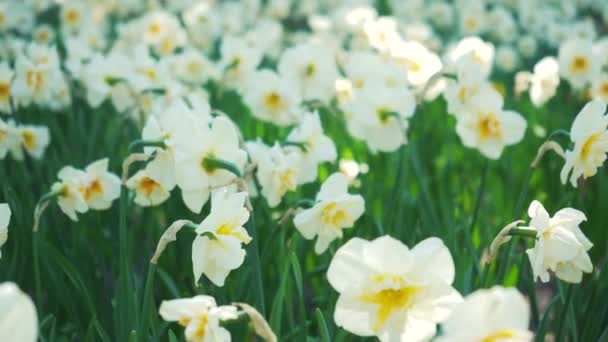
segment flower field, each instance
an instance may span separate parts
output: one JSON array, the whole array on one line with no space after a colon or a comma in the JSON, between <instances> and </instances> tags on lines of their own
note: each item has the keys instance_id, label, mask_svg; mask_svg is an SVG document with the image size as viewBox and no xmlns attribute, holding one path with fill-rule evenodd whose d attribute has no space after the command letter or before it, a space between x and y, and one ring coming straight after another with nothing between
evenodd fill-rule
<instances>
[{"instance_id":1,"label":"flower field","mask_svg":"<svg viewBox=\"0 0 608 342\"><path fill-rule=\"evenodd\" d=\"M608 176L605 165L608 152L608 3L602 0L403 0L240 0L2 0L0 10L0 341L308 341L423 341L456 342L591 341L608 342Z\"/></svg>"}]
</instances>

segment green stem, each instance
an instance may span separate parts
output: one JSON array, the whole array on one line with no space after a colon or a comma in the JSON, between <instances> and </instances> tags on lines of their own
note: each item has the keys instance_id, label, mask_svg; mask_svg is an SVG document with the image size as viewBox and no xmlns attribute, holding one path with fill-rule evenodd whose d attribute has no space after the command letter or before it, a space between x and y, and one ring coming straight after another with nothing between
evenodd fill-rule
<instances>
[{"instance_id":1,"label":"green stem","mask_svg":"<svg viewBox=\"0 0 608 342\"><path fill-rule=\"evenodd\" d=\"M128 312L133 309L134 302L132 299L132 293L133 289L132 285L129 259L127 225L126 217L128 208L128 193L123 185L121 186L120 195L119 231L119 291L117 303L119 307L119 323L120 327L118 332L121 340L127 340L127 337L132 328L130 322L133 316Z\"/></svg>"},{"instance_id":2,"label":"green stem","mask_svg":"<svg viewBox=\"0 0 608 342\"><path fill-rule=\"evenodd\" d=\"M525 178L523 182L517 202L513 212L513 216L519 216L523 208L524 201L527 196L530 181L533 170L532 168L528 168ZM497 275L496 279L498 284L503 282L510 265L512 256L514 249L515 244L512 243L507 247L506 258L501 258L502 262L498 266Z\"/></svg>"},{"instance_id":3,"label":"green stem","mask_svg":"<svg viewBox=\"0 0 608 342\"><path fill-rule=\"evenodd\" d=\"M202 165L208 172L212 172L218 169L223 169L232 173L237 177L241 177L241 171L236 165L231 162L224 160L212 157L207 157L202 160Z\"/></svg>"},{"instance_id":4,"label":"green stem","mask_svg":"<svg viewBox=\"0 0 608 342\"><path fill-rule=\"evenodd\" d=\"M567 289L566 291L566 295L562 302L563 304L563 308L562 308L557 329L556 341L563 341L562 337L563 333L564 323L565 325L565 319L568 312L568 308L571 301L573 286L574 285L569 284ZM563 292L559 294L561 295L563 299Z\"/></svg>"},{"instance_id":5,"label":"green stem","mask_svg":"<svg viewBox=\"0 0 608 342\"><path fill-rule=\"evenodd\" d=\"M260 258L258 240L257 232L257 228L255 224L254 215L251 215L249 220L247 223L247 228L252 238L250 250L252 253L251 260L253 268L254 294L255 293L257 298L258 304L258 309L261 314L265 317L265 305L264 288L262 276L262 272Z\"/></svg>"},{"instance_id":6,"label":"green stem","mask_svg":"<svg viewBox=\"0 0 608 342\"><path fill-rule=\"evenodd\" d=\"M140 340L144 342L149 340L148 337L148 326L151 316L151 308L153 304L154 300L153 295L154 279L156 271L156 265L152 263L149 263L148 272L146 281L144 289L144 297L142 307L141 316L140 314L141 319L140 334L139 333Z\"/></svg>"},{"instance_id":7,"label":"green stem","mask_svg":"<svg viewBox=\"0 0 608 342\"><path fill-rule=\"evenodd\" d=\"M139 139L132 142L131 143L128 147L128 152L129 154L133 152L138 148L143 147L151 147L166 148L166 146L164 142L164 139L154 140L147 140Z\"/></svg>"},{"instance_id":8,"label":"green stem","mask_svg":"<svg viewBox=\"0 0 608 342\"><path fill-rule=\"evenodd\" d=\"M472 239L472 233L474 229L477 222L478 215L481 207L481 203L484 195L487 176L489 169L489 160L485 159L484 163L481 182L477 193L473 215L468 229L465 229L465 238L467 241L468 247L474 262L474 269L477 274L481 274L480 263L479 256L478 255Z\"/></svg>"},{"instance_id":9,"label":"green stem","mask_svg":"<svg viewBox=\"0 0 608 342\"><path fill-rule=\"evenodd\" d=\"M513 228L509 230L508 235L515 236L520 236L522 237L536 239L537 237L538 232L537 231L533 229L519 228Z\"/></svg>"},{"instance_id":10,"label":"green stem","mask_svg":"<svg viewBox=\"0 0 608 342\"><path fill-rule=\"evenodd\" d=\"M39 247L39 239L38 232L34 231L32 237L33 248L34 268L35 291L36 301L36 305L38 309L39 313L41 317L42 312L41 289L40 270Z\"/></svg>"}]
</instances>

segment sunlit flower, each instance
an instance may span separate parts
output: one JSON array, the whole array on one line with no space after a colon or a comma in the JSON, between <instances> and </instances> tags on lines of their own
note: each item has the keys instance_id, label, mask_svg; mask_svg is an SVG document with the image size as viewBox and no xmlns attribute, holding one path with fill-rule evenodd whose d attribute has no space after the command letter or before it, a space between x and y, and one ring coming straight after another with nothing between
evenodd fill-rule
<instances>
[{"instance_id":1,"label":"sunlit flower","mask_svg":"<svg viewBox=\"0 0 608 342\"><path fill-rule=\"evenodd\" d=\"M486 77L490 75L494 61L495 48L492 43L486 42L480 38L475 36L463 38L455 46L448 50L447 58L451 68L459 68L467 64L473 64L479 66Z\"/></svg>"},{"instance_id":2,"label":"sunlit flower","mask_svg":"<svg viewBox=\"0 0 608 342\"><path fill-rule=\"evenodd\" d=\"M443 334L437 341L442 342L531 342L534 336L528 329L530 314L529 304L524 297L514 288L504 288L500 286L496 286L489 289L479 289L465 298L463 303L456 306L451 314L442 324Z\"/></svg>"},{"instance_id":3,"label":"sunlit flower","mask_svg":"<svg viewBox=\"0 0 608 342\"><path fill-rule=\"evenodd\" d=\"M98 54L93 56L89 63L84 66L82 71L81 80L86 85L86 96L87 100L92 107L98 107L111 93L112 88L119 82L123 82L131 77L130 75L133 71L132 66L126 56L116 54L105 56Z\"/></svg>"},{"instance_id":4,"label":"sunlit flower","mask_svg":"<svg viewBox=\"0 0 608 342\"><path fill-rule=\"evenodd\" d=\"M88 207L95 210L104 210L110 208L112 202L120 196L120 189L121 183L118 176L108 171L108 166L109 160L105 158L94 162L87 166L79 179L80 185L79 190Z\"/></svg>"},{"instance_id":5,"label":"sunlit flower","mask_svg":"<svg viewBox=\"0 0 608 342\"><path fill-rule=\"evenodd\" d=\"M261 192L270 207L276 207L281 201L283 196L288 192L296 189L300 178L302 159L301 154L296 152L288 153L281 148L277 143L272 147L268 147L259 142L247 142L247 149L253 161L257 166L256 177L261 187Z\"/></svg>"},{"instance_id":6,"label":"sunlit flower","mask_svg":"<svg viewBox=\"0 0 608 342\"><path fill-rule=\"evenodd\" d=\"M83 195L80 191L80 184L79 180L82 175L82 171L76 169L70 166L62 168L59 172L58 177L60 181L53 184L52 189L53 192L58 194L57 202L60 208L68 217L74 221L78 221L77 213L85 213L89 209Z\"/></svg>"},{"instance_id":7,"label":"sunlit flower","mask_svg":"<svg viewBox=\"0 0 608 342\"><path fill-rule=\"evenodd\" d=\"M67 1L62 3L60 16L61 20L62 28L67 32L72 34L78 32L83 26L91 23L91 8L88 7L86 2L71 1Z\"/></svg>"},{"instance_id":8,"label":"sunlit flower","mask_svg":"<svg viewBox=\"0 0 608 342\"><path fill-rule=\"evenodd\" d=\"M126 182L126 186L135 191L135 197L134 202L141 206L155 206L161 204L169 198L170 192L175 186L174 163L172 154L160 152L156 154L155 158L146 165L145 169L139 171Z\"/></svg>"},{"instance_id":9,"label":"sunlit flower","mask_svg":"<svg viewBox=\"0 0 608 342\"><path fill-rule=\"evenodd\" d=\"M19 289L17 285L11 282L5 282L0 285L0 303L3 303L0 307L0 340L8 342L33 342L37 341L38 335L38 319L36 309L30 297Z\"/></svg>"},{"instance_id":10,"label":"sunlit flower","mask_svg":"<svg viewBox=\"0 0 608 342\"><path fill-rule=\"evenodd\" d=\"M513 111L503 110L503 100L500 94L492 88L485 88L483 92L480 92L471 99L467 107L466 112L458 116L458 121L456 127L456 131L461 139L462 143L467 147L476 148L486 157L492 159L497 159L501 156L503 149L507 146L514 145L523 139L527 125L526 120L519 114Z\"/></svg>"},{"instance_id":11,"label":"sunlit flower","mask_svg":"<svg viewBox=\"0 0 608 342\"><path fill-rule=\"evenodd\" d=\"M9 206L5 203L0 203L0 248L6 243L8 236L8 226L10 221L11 215L11 211ZM0 259L1 257L1 251L0 249Z\"/></svg>"},{"instance_id":12,"label":"sunlit flower","mask_svg":"<svg viewBox=\"0 0 608 342\"><path fill-rule=\"evenodd\" d=\"M534 67L534 72L530 81L530 98L533 104L539 107L543 105L555 95L560 82L558 61L553 57L545 57L538 62Z\"/></svg>"},{"instance_id":13,"label":"sunlit flower","mask_svg":"<svg viewBox=\"0 0 608 342\"><path fill-rule=\"evenodd\" d=\"M221 45L221 58L219 65L224 74L225 81L230 85L238 88L256 68L261 61L263 55L259 49L248 44L245 40L240 37L232 36L227 36L223 37Z\"/></svg>"},{"instance_id":14,"label":"sunlit flower","mask_svg":"<svg viewBox=\"0 0 608 342\"><path fill-rule=\"evenodd\" d=\"M12 114L11 103L10 104L11 92L11 84L14 74L13 70L9 66L7 62L0 62L0 112L10 114Z\"/></svg>"},{"instance_id":15,"label":"sunlit flower","mask_svg":"<svg viewBox=\"0 0 608 342\"><path fill-rule=\"evenodd\" d=\"M337 156L336 146L331 138L324 134L319 115L317 112L303 114L299 125L294 128L287 137L287 142L300 144L304 145L299 147L294 146L293 148L298 150L302 157L302 168L299 181L301 183L313 182L317 177L318 164L322 162L332 162L336 160Z\"/></svg>"},{"instance_id":16,"label":"sunlit flower","mask_svg":"<svg viewBox=\"0 0 608 342\"><path fill-rule=\"evenodd\" d=\"M6 122L0 119L0 160L4 159L9 152L13 155L13 158L18 159L22 157L21 142L21 138L19 134L19 131L15 124L11 119Z\"/></svg>"},{"instance_id":17,"label":"sunlit flower","mask_svg":"<svg viewBox=\"0 0 608 342\"><path fill-rule=\"evenodd\" d=\"M577 188L577 181L581 176L585 179L591 177L597 173L597 169L602 166L607 157L608 149L608 115L606 115L606 104L602 101L596 100L586 104L579 114L575 117L570 133L570 137L574 144L574 149L567 151L565 157L566 161L561 172L561 181L565 184L569 176L571 185Z\"/></svg>"},{"instance_id":18,"label":"sunlit flower","mask_svg":"<svg viewBox=\"0 0 608 342\"><path fill-rule=\"evenodd\" d=\"M317 235L317 240L315 246L315 252L319 254L323 253L332 241L343 236L343 228L351 228L356 220L364 213L364 199L359 195L352 195L348 193L348 181L345 175L341 173L334 173L324 182L316 198L317 203L311 208L298 213L294 218L294 225L306 239L313 239Z\"/></svg>"},{"instance_id":19,"label":"sunlit flower","mask_svg":"<svg viewBox=\"0 0 608 342\"><path fill-rule=\"evenodd\" d=\"M48 128L44 126L38 126L26 125L18 128L22 149L34 158L38 159L42 158L43 155L50 142L50 134Z\"/></svg>"},{"instance_id":20,"label":"sunlit flower","mask_svg":"<svg viewBox=\"0 0 608 342\"><path fill-rule=\"evenodd\" d=\"M528 227L537 231L536 243L534 247L525 251L529 257L535 279L539 278L543 282L548 282L550 278L548 270L554 272L558 278L571 283L581 283L583 273L592 273L593 265L587 252L593 245L578 227L586 218L584 214L576 209L566 208L559 211L551 218L540 202L534 200L527 211L531 219Z\"/></svg>"},{"instance_id":21,"label":"sunlit flower","mask_svg":"<svg viewBox=\"0 0 608 342\"><path fill-rule=\"evenodd\" d=\"M60 68L59 61L59 57L56 49L32 43L28 45L24 52L20 52L15 64L15 78L12 84L11 92L18 106L26 106L33 102L39 105L45 105L52 100L56 90L61 87L64 80Z\"/></svg>"},{"instance_id":22,"label":"sunlit flower","mask_svg":"<svg viewBox=\"0 0 608 342\"><path fill-rule=\"evenodd\" d=\"M296 87L283 77L270 70L262 70L253 73L248 77L246 85L243 90L243 99L249 108L251 112L256 118L282 126L289 125L297 122L297 113L301 100L300 95Z\"/></svg>"},{"instance_id":23,"label":"sunlit flower","mask_svg":"<svg viewBox=\"0 0 608 342\"><path fill-rule=\"evenodd\" d=\"M591 85L590 92L591 98L594 100L600 100L604 102L608 102L608 73L601 73L593 78Z\"/></svg>"},{"instance_id":24,"label":"sunlit flower","mask_svg":"<svg viewBox=\"0 0 608 342\"><path fill-rule=\"evenodd\" d=\"M251 238L243 226L249 220L249 212L244 206L247 195L245 192L234 193L224 188L213 193L210 213L196 229L197 235L192 244L192 260L195 283L197 283L202 273L217 286L223 286L226 278L231 271L241 266L246 253L241 245L250 243Z\"/></svg>"},{"instance_id":25,"label":"sunlit flower","mask_svg":"<svg viewBox=\"0 0 608 342\"><path fill-rule=\"evenodd\" d=\"M372 20L365 23L363 28L368 40L369 44L380 51L387 51L393 43L397 42L401 38L397 30L397 23L395 19L390 17L381 17L376 20Z\"/></svg>"},{"instance_id":26,"label":"sunlit flower","mask_svg":"<svg viewBox=\"0 0 608 342\"><path fill-rule=\"evenodd\" d=\"M237 308L233 306L217 306L214 298L210 296L202 295L189 298L178 299L163 301L160 306L159 311L160 316L166 321L176 322L185 328L185 339L189 342L227 342L231 340L230 332L219 324L225 320L233 320L237 318Z\"/></svg>"},{"instance_id":27,"label":"sunlit flower","mask_svg":"<svg viewBox=\"0 0 608 342\"><path fill-rule=\"evenodd\" d=\"M372 151L393 152L407 142L406 133L409 125L408 120L414 113L416 103L413 94L406 88L390 88L376 82L368 82L357 94L355 100L345 106L345 110L353 116L347 121L349 131L354 137L364 140Z\"/></svg>"},{"instance_id":28,"label":"sunlit flower","mask_svg":"<svg viewBox=\"0 0 608 342\"><path fill-rule=\"evenodd\" d=\"M246 152L239 147L239 138L237 129L231 121L224 117L214 118L210 126L207 119L193 116L188 117L184 116L182 123L186 128L171 138L176 141L174 146L176 181L182 192L182 197L187 207L195 213L199 213L209 197L211 187L223 185L238 177L232 172L214 165L212 161L216 159L231 163L242 172L247 158Z\"/></svg>"},{"instance_id":29,"label":"sunlit flower","mask_svg":"<svg viewBox=\"0 0 608 342\"><path fill-rule=\"evenodd\" d=\"M415 87L421 89L426 85L430 78L441 70L443 65L439 57L420 43L415 41L403 41L392 45L390 52L392 58L406 69L409 83Z\"/></svg>"},{"instance_id":30,"label":"sunlit flower","mask_svg":"<svg viewBox=\"0 0 608 342\"><path fill-rule=\"evenodd\" d=\"M376 336L382 341L426 341L435 334L437 323L443 320L449 315L451 306L461 301L461 295L451 286L455 275L454 264L450 252L439 238L429 238L420 242L411 250L401 242L389 236L384 236L371 241L354 238L350 240L337 251L330 264L327 274L329 282L340 295L336 304L334 319L337 325L352 333L362 336Z\"/></svg>"},{"instance_id":31,"label":"sunlit flower","mask_svg":"<svg viewBox=\"0 0 608 342\"><path fill-rule=\"evenodd\" d=\"M301 92L301 97L305 100L316 100L327 101L333 93L334 83L339 76L335 60L330 50L325 46L318 43L305 43L289 48L285 50L278 63L278 69L280 74L291 82Z\"/></svg>"},{"instance_id":32,"label":"sunlit flower","mask_svg":"<svg viewBox=\"0 0 608 342\"><path fill-rule=\"evenodd\" d=\"M600 71L600 65L597 58L593 53L593 45L590 40L572 39L561 44L558 57L560 75L564 78L569 81L573 88L577 89L581 89Z\"/></svg>"}]
</instances>

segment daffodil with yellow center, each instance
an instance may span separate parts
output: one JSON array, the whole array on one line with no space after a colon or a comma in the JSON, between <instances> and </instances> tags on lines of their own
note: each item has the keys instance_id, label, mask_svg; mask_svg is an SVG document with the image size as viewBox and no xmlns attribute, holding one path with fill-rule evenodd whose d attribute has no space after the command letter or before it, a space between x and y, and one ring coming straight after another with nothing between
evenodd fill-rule
<instances>
[{"instance_id":1,"label":"daffodil with yellow center","mask_svg":"<svg viewBox=\"0 0 608 342\"><path fill-rule=\"evenodd\" d=\"M229 273L240 266L244 262L245 252L241 244L247 244L252 240L243 225L249 220L249 212L244 206L247 194L243 192L235 193L230 189L221 189L214 192L212 196L211 212L196 229L197 234L192 246L192 258L194 278L197 283L202 273L217 286L223 286L225 280Z\"/></svg>"},{"instance_id":2,"label":"daffodil with yellow center","mask_svg":"<svg viewBox=\"0 0 608 342\"><path fill-rule=\"evenodd\" d=\"M577 182L580 177L587 178L591 177L597 173L598 168L602 166L607 157L608 149L608 115L605 115L606 105L602 100L594 100L586 105L576 117L571 128L570 137L574 144L574 149L566 152L565 156L566 162L562 170L561 175L562 183L565 183L569 175L571 184L576 188Z\"/></svg>"},{"instance_id":3,"label":"daffodil with yellow center","mask_svg":"<svg viewBox=\"0 0 608 342\"><path fill-rule=\"evenodd\" d=\"M462 297L450 286L454 280L454 263L448 250L439 238L430 238L422 241L411 249L399 241L388 236L383 236L371 241L354 238L338 249L330 264L327 275L331 285L339 294L334 315L334 319L337 325L354 334L361 336L376 336L382 341L427 341L435 335L436 324L448 316L450 307L460 302Z\"/></svg>"},{"instance_id":4,"label":"daffodil with yellow center","mask_svg":"<svg viewBox=\"0 0 608 342\"><path fill-rule=\"evenodd\" d=\"M332 241L343 236L343 229L352 227L357 219L364 213L364 199L359 195L352 195L348 193L348 181L345 175L341 173L334 173L324 182L316 198L317 203L311 208L298 213L294 218L294 225L303 236L307 239L312 239L317 238L315 245L315 252L319 254L323 253Z\"/></svg>"},{"instance_id":5,"label":"daffodil with yellow center","mask_svg":"<svg viewBox=\"0 0 608 342\"><path fill-rule=\"evenodd\" d=\"M464 302L454 307L453 311L447 319L442 324L443 334L435 341L443 342L532 342L533 334L528 330L530 311L527 300L514 288L505 288L501 286L496 286L489 289L481 289L474 292L465 298Z\"/></svg>"}]
</instances>

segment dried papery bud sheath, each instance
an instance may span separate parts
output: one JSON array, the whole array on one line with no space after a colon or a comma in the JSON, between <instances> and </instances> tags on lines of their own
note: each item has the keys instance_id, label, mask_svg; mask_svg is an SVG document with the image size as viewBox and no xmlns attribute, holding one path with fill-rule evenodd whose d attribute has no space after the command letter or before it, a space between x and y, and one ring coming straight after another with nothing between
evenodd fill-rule
<instances>
[{"instance_id":1,"label":"dried papery bud sheath","mask_svg":"<svg viewBox=\"0 0 608 342\"><path fill-rule=\"evenodd\" d=\"M38 202L34 210L34 218L33 231L37 233L39 226L41 217L51 201L61 195L61 192L52 191L42 196Z\"/></svg>"},{"instance_id":2,"label":"dried papery bud sheath","mask_svg":"<svg viewBox=\"0 0 608 342\"><path fill-rule=\"evenodd\" d=\"M489 251L482 256L482 264L488 264L492 262L496 256L497 253L500 246L506 243L511 240L510 231L515 228L520 224L524 222L523 220L518 220L504 227L495 238L491 243Z\"/></svg>"},{"instance_id":3,"label":"dried papery bud sheath","mask_svg":"<svg viewBox=\"0 0 608 342\"><path fill-rule=\"evenodd\" d=\"M274 342L278 341L276 336L270 327L268 323L260 313L253 307L248 304L244 303L231 303L234 305L242 309L246 313L250 320L257 335L261 337L264 341L269 342Z\"/></svg>"},{"instance_id":4,"label":"dried papery bud sheath","mask_svg":"<svg viewBox=\"0 0 608 342\"><path fill-rule=\"evenodd\" d=\"M150 261L153 264L157 264L159 259L163 252L166 248L168 244L176 240L176 236L179 231L185 226L189 224L193 224L190 220L179 220L170 225L163 234L158 242L156 250L153 256Z\"/></svg>"},{"instance_id":5,"label":"dried papery bud sheath","mask_svg":"<svg viewBox=\"0 0 608 342\"><path fill-rule=\"evenodd\" d=\"M553 151L561 157L565 159L565 153L562 147L557 142L549 140L542 144L539 148L536 156L534 160L529 167L536 168L542 159L548 151Z\"/></svg>"}]
</instances>

